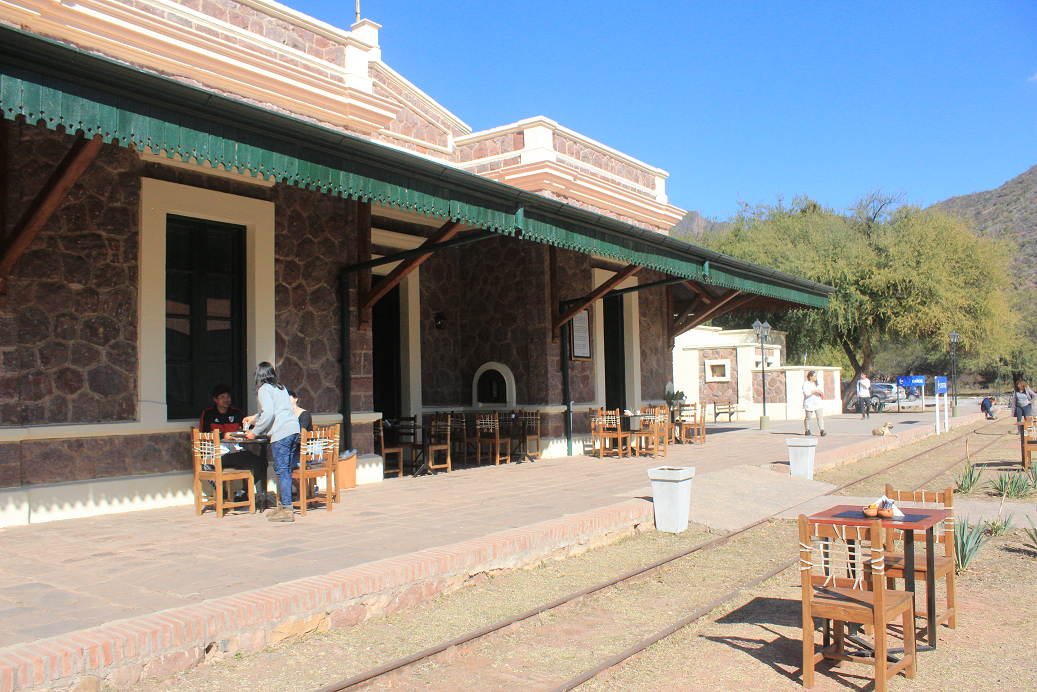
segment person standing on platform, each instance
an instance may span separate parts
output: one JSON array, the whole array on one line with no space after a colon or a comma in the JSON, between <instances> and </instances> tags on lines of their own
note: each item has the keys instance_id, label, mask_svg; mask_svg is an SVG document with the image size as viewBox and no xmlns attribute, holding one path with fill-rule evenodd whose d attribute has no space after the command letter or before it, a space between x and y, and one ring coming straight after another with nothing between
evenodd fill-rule
<instances>
[{"instance_id":1,"label":"person standing on platform","mask_svg":"<svg viewBox=\"0 0 1037 692\"><path fill-rule=\"evenodd\" d=\"M246 424L255 426L252 430L248 430L245 434L248 439L253 439L259 434L269 433L275 471L277 475L280 505L268 513L268 520L278 522L294 522L294 509L292 503L292 476L293 466L299 452L300 438L300 426L286 388L278 379L273 364L264 361L258 364L255 374L255 383L260 412L245 419Z\"/></svg>"},{"instance_id":2,"label":"person standing on platform","mask_svg":"<svg viewBox=\"0 0 1037 692\"><path fill-rule=\"evenodd\" d=\"M1019 423L1025 417L1032 416L1032 404L1037 397L1037 393L1028 386L1027 382L1023 380L1018 380L1012 398L1013 413Z\"/></svg>"},{"instance_id":3,"label":"person standing on platform","mask_svg":"<svg viewBox=\"0 0 1037 692\"><path fill-rule=\"evenodd\" d=\"M807 379L804 383L802 389L804 397L805 424L805 435L809 436L812 434L809 428L809 421L812 415L817 419L821 436L828 435L824 429L823 410L823 400L824 392L822 387L817 383L817 371L809 371L807 374Z\"/></svg>"},{"instance_id":4,"label":"person standing on platform","mask_svg":"<svg viewBox=\"0 0 1037 692\"><path fill-rule=\"evenodd\" d=\"M862 419L870 418L870 406L871 394L870 390L871 382L866 373L862 371L859 378L856 386L856 390L858 401L858 405Z\"/></svg>"}]
</instances>

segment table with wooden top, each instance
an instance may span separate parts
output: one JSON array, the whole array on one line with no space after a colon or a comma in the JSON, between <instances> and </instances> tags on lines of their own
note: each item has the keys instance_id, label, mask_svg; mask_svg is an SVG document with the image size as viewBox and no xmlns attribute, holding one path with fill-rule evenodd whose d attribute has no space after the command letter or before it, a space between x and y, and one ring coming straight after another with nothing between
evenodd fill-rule
<instances>
[{"instance_id":1,"label":"table with wooden top","mask_svg":"<svg viewBox=\"0 0 1037 692\"><path fill-rule=\"evenodd\" d=\"M928 646L919 646L918 650L935 650L936 646L935 556L935 545L934 527L952 516L952 510L939 508L910 508L900 508L905 516L901 518L879 518L883 529L891 528L903 531L904 547L904 572L906 589L913 594L916 589L915 580L914 531L925 531L926 557L926 587L927 621L926 631ZM868 527L876 518L865 517L860 506L854 505L838 505L810 516L808 520L812 523Z\"/></svg>"}]
</instances>

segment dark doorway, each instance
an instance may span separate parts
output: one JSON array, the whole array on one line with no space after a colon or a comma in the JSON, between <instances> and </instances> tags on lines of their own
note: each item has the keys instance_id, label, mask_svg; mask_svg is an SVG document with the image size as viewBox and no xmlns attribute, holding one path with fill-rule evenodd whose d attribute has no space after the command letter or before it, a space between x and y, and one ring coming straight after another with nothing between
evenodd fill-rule
<instances>
[{"instance_id":1,"label":"dark doorway","mask_svg":"<svg viewBox=\"0 0 1037 692\"><path fill-rule=\"evenodd\" d=\"M623 410L627 408L626 395L623 300L622 295L603 299L603 336L605 383L605 405L607 410Z\"/></svg>"},{"instance_id":2,"label":"dark doorway","mask_svg":"<svg viewBox=\"0 0 1037 692\"><path fill-rule=\"evenodd\" d=\"M400 293L398 284L376 303L372 309L372 348L373 402L374 410L379 412L387 419L398 419L401 414L401 393L402 387L401 354Z\"/></svg>"}]
</instances>

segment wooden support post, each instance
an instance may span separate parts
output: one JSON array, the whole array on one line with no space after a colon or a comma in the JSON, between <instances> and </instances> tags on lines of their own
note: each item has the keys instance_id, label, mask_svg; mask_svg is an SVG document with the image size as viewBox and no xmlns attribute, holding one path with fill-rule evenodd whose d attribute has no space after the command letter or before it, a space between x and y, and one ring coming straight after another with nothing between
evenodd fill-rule
<instances>
[{"instance_id":1,"label":"wooden support post","mask_svg":"<svg viewBox=\"0 0 1037 692\"><path fill-rule=\"evenodd\" d=\"M551 332L551 339L552 343L557 343L559 338L559 328L554 325L554 317L559 305L559 296L557 274L557 248L554 246L549 246L549 311L548 315L549 323L552 327Z\"/></svg>"},{"instance_id":2,"label":"wooden support post","mask_svg":"<svg viewBox=\"0 0 1037 692\"><path fill-rule=\"evenodd\" d=\"M674 292L673 285L668 285L666 288L666 294L665 298L666 302L666 323L669 323L674 317ZM673 338L671 341L670 347L671 349L675 346Z\"/></svg>"},{"instance_id":3,"label":"wooden support post","mask_svg":"<svg viewBox=\"0 0 1037 692\"><path fill-rule=\"evenodd\" d=\"M371 202L357 202L357 263L371 261ZM371 269L366 269L357 272L357 280L358 296L364 296L371 290ZM362 302L358 309L358 330L365 331L370 329L372 313L370 307L363 307Z\"/></svg>"},{"instance_id":4,"label":"wooden support post","mask_svg":"<svg viewBox=\"0 0 1037 692\"><path fill-rule=\"evenodd\" d=\"M386 277L374 288L361 296L359 308L369 310L373 305L412 272L433 253L429 252L403 261ZM458 233L463 226L460 222L449 221L423 243L421 247L434 245L448 240Z\"/></svg>"},{"instance_id":5,"label":"wooden support post","mask_svg":"<svg viewBox=\"0 0 1037 692\"><path fill-rule=\"evenodd\" d=\"M638 272L642 267L631 264L600 285L591 293L579 299L564 313L553 322L553 328L557 329L569 321L577 314L602 297L623 281Z\"/></svg>"},{"instance_id":6,"label":"wooden support post","mask_svg":"<svg viewBox=\"0 0 1037 692\"><path fill-rule=\"evenodd\" d=\"M62 202L67 193L98 154L104 142L99 135L91 139L78 138L16 224L11 233L11 241L6 246L0 260L0 294L6 294L7 280L11 270L26 250L30 247L39 231L47 222ZM0 165L4 166L8 165L8 161L0 161Z\"/></svg>"}]
</instances>

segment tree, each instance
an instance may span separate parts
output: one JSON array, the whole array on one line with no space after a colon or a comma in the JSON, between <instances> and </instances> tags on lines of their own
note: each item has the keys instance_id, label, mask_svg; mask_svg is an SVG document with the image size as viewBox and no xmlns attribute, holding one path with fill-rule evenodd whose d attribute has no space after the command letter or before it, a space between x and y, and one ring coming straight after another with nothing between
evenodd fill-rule
<instances>
[{"instance_id":1,"label":"tree","mask_svg":"<svg viewBox=\"0 0 1037 692\"><path fill-rule=\"evenodd\" d=\"M696 238L697 242L718 251L835 287L827 310L799 310L772 316L774 326L789 332L789 354L836 347L845 352L856 378L863 371L871 372L882 343L917 341L930 348L946 348L949 331L960 333L959 351L978 362L995 362L999 356L1009 356L1016 341L1013 332L1015 317L1004 287L1011 251L1002 241L977 236L967 222L938 211L901 203L900 196L874 192L861 199L844 214L800 196L787 205L780 198L775 205L743 206L729 228L712 231Z\"/></svg>"}]
</instances>

